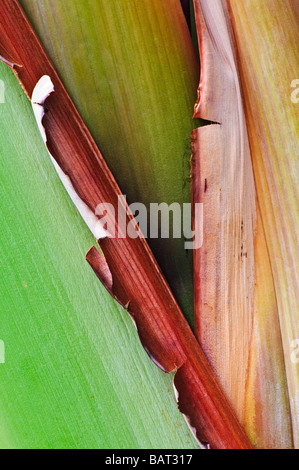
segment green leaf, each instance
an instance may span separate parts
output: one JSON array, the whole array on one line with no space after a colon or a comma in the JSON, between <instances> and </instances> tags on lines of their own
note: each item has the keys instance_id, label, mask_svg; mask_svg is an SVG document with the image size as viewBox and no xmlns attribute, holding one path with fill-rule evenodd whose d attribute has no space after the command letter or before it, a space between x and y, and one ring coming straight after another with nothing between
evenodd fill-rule
<instances>
[{"instance_id":1,"label":"green leaf","mask_svg":"<svg viewBox=\"0 0 299 470\"><path fill-rule=\"evenodd\" d=\"M0 411L1 421L0 448L196 448L195 441L175 403L170 376L165 375L154 366L141 347L135 330L126 312L122 310L99 283L83 258L94 241L66 194L53 168L36 127L31 108L15 78L5 65L0 64L0 77L5 83L5 103L0 105L1 230L0 287L0 338L5 344L5 364L0 364Z\"/></svg>"}]
</instances>

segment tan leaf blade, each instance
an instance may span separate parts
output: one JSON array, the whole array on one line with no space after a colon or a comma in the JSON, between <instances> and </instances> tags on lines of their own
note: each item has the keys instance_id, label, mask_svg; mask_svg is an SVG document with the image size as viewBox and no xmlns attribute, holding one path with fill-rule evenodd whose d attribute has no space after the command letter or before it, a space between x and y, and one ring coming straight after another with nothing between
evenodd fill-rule
<instances>
[{"instance_id":1,"label":"tan leaf blade","mask_svg":"<svg viewBox=\"0 0 299 470\"><path fill-rule=\"evenodd\" d=\"M258 212L254 178L233 37L226 5L222 0L194 0L201 57L201 79L199 87L199 98L195 108L195 116L216 123L194 130L192 168L193 196L194 202L201 202L204 206L204 240L202 248L195 252L194 262L195 272L195 320L196 334L239 418L257 447L288 447L292 445L292 439L280 333L275 294L263 228ZM266 284L269 290L268 296L263 296L263 289ZM269 388L276 391L269 395ZM270 334L269 323L273 327Z\"/></svg>"},{"instance_id":2,"label":"tan leaf blade","mask_svg":"<svg viewBox=\"0 0 299 470\"><path fill-rule=\"evenodd\" d=\"M298 365L299 311L299 227L298 223L299 185L298 158L299 154L299 129L298 125L299 105L296 99L296 85L299 73L299 57L298 53L299 33L299 0L246 0L242 1L228 0L233 27L237 41L239 64L245 99L245 106L258 198L272 269L281 330L295 447L299 447L299 369Z\"/></svg>"}]
</instances>

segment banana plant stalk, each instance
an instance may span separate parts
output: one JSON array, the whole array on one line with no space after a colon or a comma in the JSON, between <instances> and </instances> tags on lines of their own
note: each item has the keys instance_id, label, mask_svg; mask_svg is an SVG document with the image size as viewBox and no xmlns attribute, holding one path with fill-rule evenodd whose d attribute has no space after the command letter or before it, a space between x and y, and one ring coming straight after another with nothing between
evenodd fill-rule
<instances>
[{"instance_id":1,"label":"banana plant stalk","mask_svg":"<svg viewBox=\"0 0 299 470\"><path fill-rule=\"evenodd\" d=\"M194 262L195 278L195 328L196 334L217 376L255 447L264 448L291 448L298 445L297 431L298 409L298 366L292 362L291 340L297 339L298 247L296 224L298 197L298 170L295 163L298 159L298 129L296 111L290 100L290 85L298 67L298 57L295 53L298 40L298 26L295 13L298 2L248 0L243 2L231 0L194 0L197 27L200 46L202 72L194 115L211 121L211 125L197 129L193 135L193 153L192 166L193 200L204 204L204 242L201 250L195 252ZM283 45L284 53L279 52L277 44ZM238 51L235 44L234 32L237 40Z\"/></svg>"},{"instance_id":2,"label":"banana plant stalk","mask_svg":"<svg viewBox=\"0 0 299 470\"><path fill-rule=\"evenodd\" d=\"M213 448L250 448L251 446L244 432L216 380L207 361L180 310L145 240L137 227L138 235L137 239L125 238L114 238L107 236L100 241L100 247L105 257L93 248L87 258L103 283L128 310L135 322L143 345L155 362L166 372L175 372L174 385L177 391L179 407L196 431L197 438ZM43 107L47 98L47 114L43 117L43 108L40 114L40 128L48 149L62 175L65 175L79 200L95 214L98 203L105 202L111 203L116 209L121 193L91 136L76 110L18 3L14 0L4 0L0 7L0 30L1 34L0 47L1 55L12 64L17 76L28 96L33 98L33 105ZM126 223L132 223L133 219L127 208L126 213ZM112 282L107 282L107 275Z\"/></svg>"},{"instance_id":3,"label":"banana plant stalk","mask_svg":"<svg viewBox=\"0 0 299 470\"><path fill-rule=\"evenodd\" d=\"M299 372L297 352L299 333L299 252L298 247L299 225L298 209L299 201L299 173L298 169L299 147L299 129L298 125L299 107L296 97L296 86L298 89L299 59L298 49L299 37L299 0L266 0L262 2L255 0L236 1L228 0L228 6L236 39L238 60L244 93L245 109L258 199L274 283L283 352L282 359L286 374L285 384L290 408L291 428L291 439L295 447L299 447L299 416L298 412L299 394ZM274 361L273 369L277 368ZM268 326L270 336L272 331Z\"/></svg>"}]
</instances>

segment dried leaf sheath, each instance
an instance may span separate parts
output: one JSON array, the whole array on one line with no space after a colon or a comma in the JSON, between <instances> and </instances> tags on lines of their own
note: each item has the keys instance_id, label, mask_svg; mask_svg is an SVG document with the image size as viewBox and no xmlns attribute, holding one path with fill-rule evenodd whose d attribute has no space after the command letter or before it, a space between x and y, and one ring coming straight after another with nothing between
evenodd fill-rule
<instances>
[{"instance_id":1,"label":"dried leaf sheath","mask_svg":"<svg viewBox=\"0 0 299 470\"><path fill-rule=\"evenodd\" d=\"M255 271L254 314L252 339L250 347L250 357L246 384L245 409L243 420L247 433L255 447L263 449L287 449L293 447L293 436L288 392L279 317L271 267L259 207L257 213L257 229L255 239Z\"/></svg>"},{"instance_id":2,"label":"dried leaf sheath","mask_svg":"<svg viewBox=\"0 0 299 470\"><path fill-rule=\"evenodd\" d=\"M228 3L237 43L241 78L244 91L246 116L258 197L270 258L277 301L284 353L295 447L299 447L299 416L298 412L299 394L299 369L293 341L299 339L299 286L298 213L299 197L298 193L299 181L298 174L299 139L298 124L299 104L292 101L292 81L298 77L299 69L298 45L299 41L299 0L266 0L262 2L254 0L235 1L229 0Z\"/></svg>"},{"instance_id":3,"label":"dried leaf sheath","mask_svg":"<svg viewBox=\"0 0 299 470\"><path fill-rule=\"evenodd\" d=\"M196 334L235 410L255 445L261 447L291 447L292 441L282 348L273 282L262 224L257 215L256 195L251 158L233 40L225 4L220 0L202 0L194 2L200 44L202 69L198 103L195 108L195 116L219 123L194 130L192 168L193 200L204 204L204 240L202 248L195 253L195 316ZM269 289L267 296L263 295L264 285ZM270 323L273 328L271 333L268 327ZM269 393L269 389L276 391Z\"/></svg>"},{"instance_id":4,"label":"dried leaf sheath","mask_svg":"<svg viewBox=\"0 0 299 470\"><path fill-rule=\"evenodd\" d=\"M202 248L195 253L195 282L196 288L195 309L196 333L216 371L221 374L223 385L240 417L244 408L244 394L249 357L250 342L252 333L254 278L254 233L256 229L256 215L254 182L241 98L241 94L232 46L221 1L206 1L195 2L197 23L201 41L202 72L199 90L199 101L195 110L196 116L220 123L197 129L193 137L193 180L195 201L204 203L204 242Z\"/></svg>"},{"instance_id":5,"label":"dried leaf sheath","mask_svg":"<svg viewBox=\"0 0 299 470\"><path fill-rule=\"evenodd\" d=\"M130 309L134 315L141 337L145 339L145 346L156 362L167 372L178 370L175 381L179 396L179 405L197 431L197 437L216 448L245 448L251 446L225 398L204 356L177 305L144 239L140 236L135 240L105 238L101 244L113 281L113 293L124 304L130 303ZM72 103L19 6L15 0L2 0L0 7L0 53L21 66L15 68L19 79L29 98L36 84L43 75L50 75L56 91L47 101L48 112L44 122L48 139L48 148L62 170L68 176L81 199L94 211L100 202L110 202L117 208L117 198L120 192L100 153Z\"/></svg>"}]
</instances>

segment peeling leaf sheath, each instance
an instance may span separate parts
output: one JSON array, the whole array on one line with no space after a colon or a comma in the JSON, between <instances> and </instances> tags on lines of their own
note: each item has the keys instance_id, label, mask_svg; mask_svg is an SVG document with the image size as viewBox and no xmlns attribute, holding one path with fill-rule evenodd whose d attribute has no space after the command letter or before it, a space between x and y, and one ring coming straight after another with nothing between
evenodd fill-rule
<instances>
[{"instance_id":1,"label":"peeling leaf sheath","mask_svg":"<svg viewBox=\"0 0 299 470\"><path fill-rule=\"evenodd\" d=\"M77 209L92 233L97 240L110 235L104 228L103 225L99 219L90 209L85 202L80 199L71 182L69 177L63 172L49 151L49 153L53 164L64 186ZM44 106L47 99L51 94L55 92L54 86L49 76L43 76L39 81L34 89L31 100L34 114L38 125L38 127L44 142L47 147L47 136L43 124L43 119L45 115L45 110Z\"/></svg>"},{"instance_id":2,"label":"peeling leaf sheath","mask_svg":"<svg viewBox=\"0 0 299 470\"><path fill-rule=\"evenodd\" d=\"M298 47L299 37L299 0L287 0L241 1L227 0L238 50L238 58L245 99L245 109L258 197L270 257L279 314L290 403L295 448L299 447L299 416L298 412L299 394L299 368L296 360L292 362L292 341L299 339L299 255L298 244L299 222L298 216L299 194L298 162L299 154L298 105L291 101L291 82L298 77L299 65Z\"/></svg>"},{"instance_id":3,"label":"peeling leaf sheath","mask_svg":"<svg viewBox=\"0 0 299 470\"><path fill-rule=\"evenodd\" d=\"M244 113L242 107L241 92L236 68L233 48L221 0L212 1L196 0L195 5L197 27L199 35L202 70L199 88L199 100L195 107L195 116L220 123L196 129L193 135L192 181L194 202L201 202L204 206L204 240L202 248L194 253L195 281L195 332L214 368L221 379L224 388L240 418L243 413L250 344L252 332L254 285L254 235L256 228L256 214L254 181Z\"/></svg>"},{"instance_id":4,"label":"peeling leaf sheath","mask_svg":"<svg viewBox=\"0 0 299 470\"><path fill-rule=\"evenodd\" d=\"M198 91L198 101L195 107L195 116L219 123L197 129L193 132L193 150L192 167L193 201L204 203L204 239L202 248L194 252L195 298L195 332L223 387L254 445L263 448L292 447L292 437L281 340L275 293L263 226L259 217L251 157L248 139L235 51L226 4L221 0L194 0L201 59L201 79ZM262 291L267 285L267 295Z\"/></svg>"},{"instance_id":5,"label":"peeling leaf sheath","mask_svg":"<svg viewBox=\"0 0 299 470\"><path fill-rule=\"evenodd\" d=\"M177 371L174 381L179 395L179 407L196 429L197 439L210 443L212 448L249 448L250 444L217 382L204 355L181 312L144 238L139 234L137 239L104 238L100 244L113 280L113 294L125 305L129 302L141 337L145 342L146 348L154 359L166 372ZM48 75L53 82L56 92L47 99L48 112L43 120L46 129L48 149L65 175L69 177L79 197L94 212L99 203L108 202L117 207L118 197L121 193L118 187L85 125L82 121L20 7L16 0L3 0L0 5L0 53L20 65L13 68L29 98L42 75ZM133 216L127 215L127 224Z\"/></svg>"}]
</instances>

